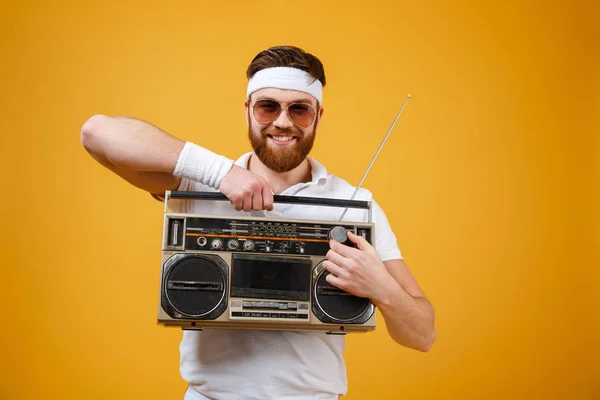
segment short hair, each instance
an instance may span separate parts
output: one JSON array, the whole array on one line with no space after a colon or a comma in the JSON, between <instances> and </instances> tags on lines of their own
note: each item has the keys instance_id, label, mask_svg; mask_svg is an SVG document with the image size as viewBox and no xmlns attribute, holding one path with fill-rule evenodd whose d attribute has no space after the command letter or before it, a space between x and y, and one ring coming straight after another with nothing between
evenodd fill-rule
<instances>
[{"instance_id":1,"label":"short hair","mask_svg":"<svg viewBox=\"0 0 600 400\"><path fill-rule=\"evenodd\" d=\"M326 84L326 80L324 68L322 62L315 56L306 52L302 49L294 46L275 46L262 51L256 55L248 67L246 73L247 78L250 79L254 74L263 69L275 67L291 67L300 69L310 74L315 79L319 80L324 88Z\"/></svg>"}]
</instances>

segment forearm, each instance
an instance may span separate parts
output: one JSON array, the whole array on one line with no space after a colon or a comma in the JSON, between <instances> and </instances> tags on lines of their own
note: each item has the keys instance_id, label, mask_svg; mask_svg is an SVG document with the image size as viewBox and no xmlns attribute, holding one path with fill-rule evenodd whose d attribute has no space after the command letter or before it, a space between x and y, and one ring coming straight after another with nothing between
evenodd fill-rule
<instances>
[{"instance_id":1,"label":"forearm","mask_svg":"<svg viewBox=\"0 0 600 400\"><path fill-rule=\"evenodd\" d=\"M172 136L149 123L136 119L124 117L112 117L97 115L90 118L83 126L81 132L81 140L83 145L97 160L101 160L119 169L137 171L165 172L172 173L177 163L178 158L185 142Z\"/></svg>"},{"instance_id":2,"label":"forearm","mask_svg":"<svg viewBox=\"0 0 600 400\"><path fill-rule=\"evenodd\" d=\"M225 178L234 166L233 160L190 142L185 142L144 121L126 117L111 117L96 115L86 121L81 130L81 141L86 150L99 162L136 186L154 193L161 193L176 186L181 178L187 178L199 182L215 189L220 189L220 184Z\"/></svg>"},{"instance_id":3,"label":"forearm","mask_svg":"<svg viewBox=\"0 0 600 400\"><path fill-rule=\"evenodd\" d=\"M375 303L384 318L388 332L393 339L399 344L404 346L422 351L428 351L432 345L436 336L436 332L434 326L434 310L429 301L423 297L413 297L409 294L394 280L390 280L390 287L383 291L381 296Z\"/></svg>"}]
</instances>

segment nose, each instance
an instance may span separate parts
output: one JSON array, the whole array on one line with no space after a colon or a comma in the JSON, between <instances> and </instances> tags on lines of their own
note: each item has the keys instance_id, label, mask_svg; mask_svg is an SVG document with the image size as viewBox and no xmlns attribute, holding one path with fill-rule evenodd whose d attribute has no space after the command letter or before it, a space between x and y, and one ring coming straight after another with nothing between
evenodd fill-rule
<instances>
[{"instance_id":1,"label":"nose","mask_svg":"<svg viewBox=\"0 0 600 400\"><path fill-rule=\"evenodd\" d=\"M286 129L290 128L294 126L293 122L289 119L287 112L287 109L283 109L278 117L274 122L273 120L273 126L274 126L281 129Z\"/></svg>"}]
</instances>

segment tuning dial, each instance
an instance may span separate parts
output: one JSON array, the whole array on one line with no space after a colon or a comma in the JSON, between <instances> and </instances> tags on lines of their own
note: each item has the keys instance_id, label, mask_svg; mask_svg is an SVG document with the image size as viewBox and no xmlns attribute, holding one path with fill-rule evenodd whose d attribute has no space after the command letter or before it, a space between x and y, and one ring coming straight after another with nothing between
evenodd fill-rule
<instances>
[{"instance_id":1,"label":"tuning dial","mask_svg":"<svg viewBox=\"0 0 600 400\"><path fill-rule=\"evenodd\" d=\"M246 250L253 250L255 246L255 245L254 241L250 240L246 240L243 245L243 248Z\"/></svg>"},{"instance_id":2,"label":"tuning dial","mask_svg":"<svg viewBox=\"0 0 600 400\"><path fill-rule=\"evenodd\" d=\"M328 235L330 240L334 240L341 243L345 243L348 242L348 235L347 231L344 227L340 226L335 226L329 231Z\"/></svg>"}]
</instances>

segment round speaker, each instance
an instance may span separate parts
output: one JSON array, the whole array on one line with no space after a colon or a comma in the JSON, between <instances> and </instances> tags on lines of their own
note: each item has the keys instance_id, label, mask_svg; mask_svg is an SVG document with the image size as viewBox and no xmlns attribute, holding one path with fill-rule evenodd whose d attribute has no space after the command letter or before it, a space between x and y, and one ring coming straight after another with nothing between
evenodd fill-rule
<instances>
[{"instance_id":1,"label":"round speaker","mask_svg":"<svg viewBox=\"0 0 600 400\"><path fill-rule=\"evenodd\" d=\"M164 293L171 307L178 313L192 317L208 317L220 310L219 315L226 307L227 301L226 296L227 290L227 267L225 263L220 257L213 255L185 254L178 254L168 259L166 267L167 271L164 281Z\"/></svg>"},{"instance_id":2,"label":"round speaker","mask_svg":"<svg viewBox=\"0 0 600 400\"><path fill-rule=\"evenodd\" d=\"M313 311L317 317L321 322L340 323L363 323L373 314L373 308L370 299L355 296L332 285L327 282L326 278L330 273L319 264L316 269L318 274L314 278L313 285L313 295L314 299L313 304Z\"/></svg>"}]
</instances>

